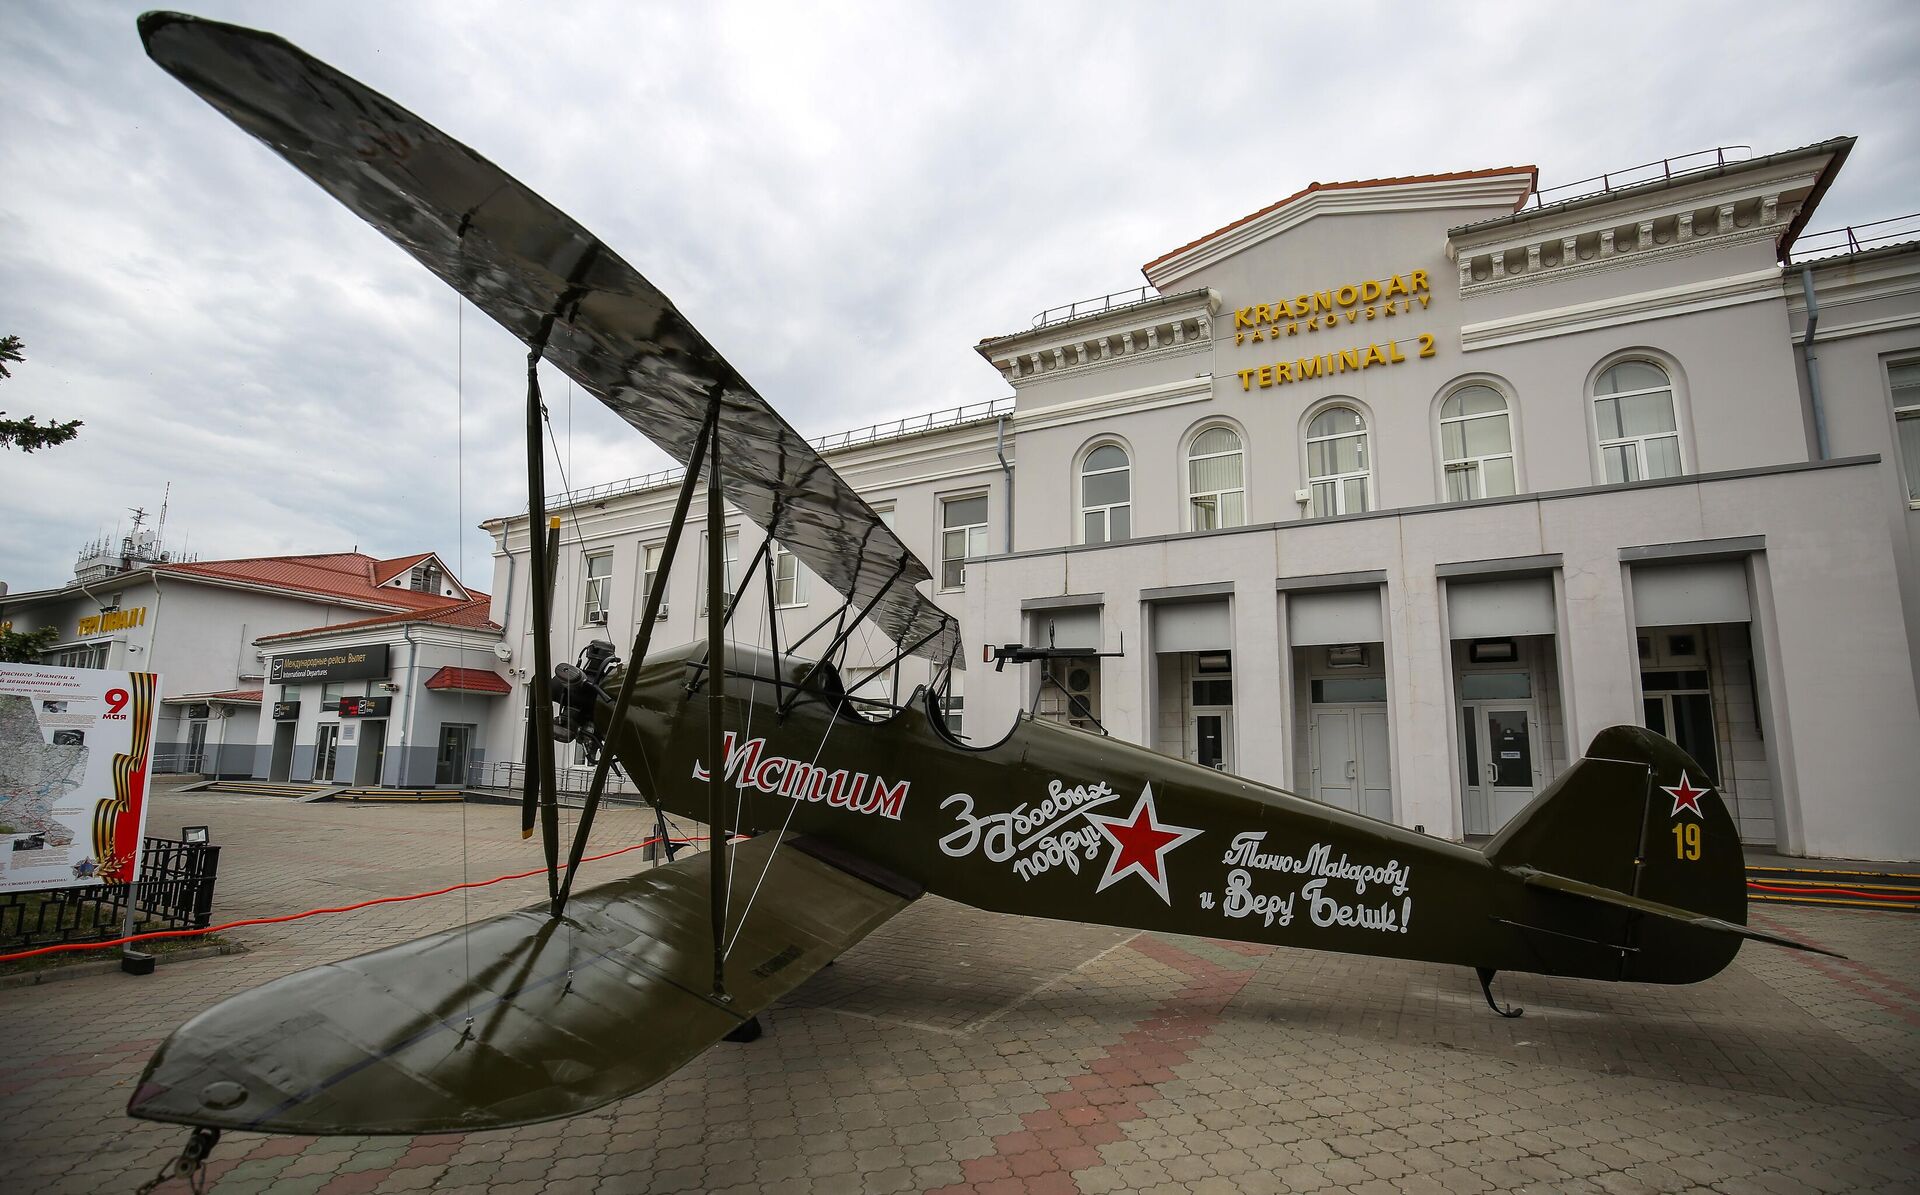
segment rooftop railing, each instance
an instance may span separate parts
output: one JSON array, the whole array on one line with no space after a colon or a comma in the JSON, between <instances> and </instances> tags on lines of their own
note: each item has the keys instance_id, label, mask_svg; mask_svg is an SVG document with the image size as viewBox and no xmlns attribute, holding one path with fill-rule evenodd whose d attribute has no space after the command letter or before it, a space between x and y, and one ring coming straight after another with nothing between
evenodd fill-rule
<instances>
[{"instance_id":1,"label":"rooftop railing","mask_svg":"<svg viewBox=\"0 0 1920 1195\"><path fill-rule=\"evenodd\" d=\"M1035 316L1031 326L1035 329L1085 316L1134 306L1160 297L1151 285L1121 291L1045 310Z\"/></svg>"},{"instance_id":2,"label":"rooftop railing","mask_svg":"<svg viewBox=\"0 0 1920 1195\"><path fill-rule=\"evenodd\" d=\"M1870 222L1803 234L1797 238L1788 256L1788 260L1818 258L1849 254L1904 241L1920 240L1920 212Z\"/></svg>"},{"instance_id":3,"label":"rooftop railing","mask_svg":"<svg viewBox=\"0 0 1920 1195\"><path fill-rule=\"evenodd\" d=\"M1654 182L1665 181L1751 159L1753 147L1744 145L1718 147L1666 158L1535 191L1526 206L1538 208Z\"/></svg>"},{"instance_id":4,"label":"rooftop railing","mask_svg":"<svg viewBox=\"0 0 1920 1195\"><path fill-rule=\"evenodd\" d=\"M1012 415L1015 398L1006 397L949 408L811 438L807 442L818 451L827 452ZM673 467L646 474L549 495L545 501L550 508L578 504L678 482L686 475L683 467Z\"/></svg>"}]
</instances>

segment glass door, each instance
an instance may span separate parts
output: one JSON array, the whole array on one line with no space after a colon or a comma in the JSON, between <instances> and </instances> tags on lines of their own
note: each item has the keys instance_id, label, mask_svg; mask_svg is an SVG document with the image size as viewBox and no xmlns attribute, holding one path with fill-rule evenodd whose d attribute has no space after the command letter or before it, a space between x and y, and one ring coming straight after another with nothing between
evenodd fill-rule
<instances>
[{"instance_id":1,"label":"glass door","mask_svg":"<svg viewBox=\"0 0 1920 1195\"><path fill-rule=\"evenodd\" d=\"M1228 712L1223 710L1215 711L1195 710L1190 727L1193 750L1192 760L1202 766L1220 770L1231 770L1231 733Z\"/></svg>"},{"instance_id":2,"label":"glass door","mask_svg":"<svg viewBox=\"0 0 1920 1195\"><path fill-rule=\"evenodd\" d=\"M332 781L338 745L339 727L338 723L323 723L317 728L314 765L312 779L317 782Z\"/></svg>"},{"instance_id":3,"label":"glass door","mask_svg":"<svg viewBox=\"0 0 1920 1195\"><path fill-rule=\"evenodd\" d=\"M182 770L189 773L199 773L205 771L206 755L205 748L208 724L205 720L195 720L190 723L186 758Z\"/></svg>"},{"instance_id":4,"label":"glass door","mask_svg":"<svg viewBox=\"0 0 1920 1195\"><path fill-rule=\"evenodd\" d=\"M442 724L436 766L436 784L466 784L467 766L473 727L469 725L453 724Z\"/></svg>"},{"instance_id":5,"label":"glass door","mask_svg":"<svg viewBox=\"0 0 1920 1195\"><path fill-rule=\"evenodd\" d=\"M1465 767L1466 829L1467 834L1495 834L1535 796L1534 749L1531 741L1532 707L1496 702L1470 703L1463 712L1463 759Z\"/></svg>"}]
</instances>

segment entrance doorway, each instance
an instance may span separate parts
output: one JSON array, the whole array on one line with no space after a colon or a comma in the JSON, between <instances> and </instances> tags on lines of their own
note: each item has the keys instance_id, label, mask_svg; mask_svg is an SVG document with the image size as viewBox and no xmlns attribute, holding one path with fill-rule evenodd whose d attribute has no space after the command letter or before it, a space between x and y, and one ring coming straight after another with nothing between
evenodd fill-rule
<instances>
[{"instance_id":1,"label":"entrance doorway","mask_svg":"<svg viewBox=\"0 0 1920 1195\"><path fill-rule=\"evenodd\" d=\"M208 721L196 719L190 723L188 735L187 751L182 770L189 773L200 773L205 771L206 759L206 742L208 727Z\"/></svg>"},{"instance_id":2,"label":"entrance doorway","mask_svg":"<svg viewBox=\"0 0 1920 1195\"><path fill-rule=\"evenodd\" d=\"M468 761L474 726L463 724L442 724L436 760L436 784L463 785L467 782Z\"/></svg>"},{"instance_id":3,"label":"entrance doorway","mask_svg":"<svg viewBox=\"0 0 1920 1195\"><path fill-rule=\"evenodd\" d=\"M340 728L338 723L323 723L317 727L314 764L312 779L317 782L329 782L333 780L338 746Z\"/></svg>"},{"instance_id":4,"label":"entrance doorway","mask_svg":"<svg viewBox=\"0 0 1920 1195\"><path fill-rule=\"evenodd\" d=\"M270 761L269 780L275 782L285 782L290 779L291 763L297 726L292 722L280 722L275 725L274 736Z\"/></svg>"},{"instance_id":5,"label":"entrance doorway","mask_svg":"<svg viewBox=\"0 0 1920 1195\"><path fill-rule=\"evenodd\" d=\"M356 759L354 783L359 786L376 786L380 784L384 759L386 720L370 720L362 724L359 749Z\"/></svg>"},{"instance_id":6,"label":"entrance doorway","mask_svg":"<svg viewBox=\"0 0 1920 1195\"><path fill-rule=\"evenodd\" d=\"M1465 830L1468 835L1489 835L1497 832L1532 800L1536 791L1534 726L1535 718L1532 702L1484 700L1463 702L1461 720Z\"/></svg>"},{"instance_id":7,"label":"entrance doorway","mask_svg":"<svg viewBox=\"0 0 1920 1195\"><path fill-rule=\"evenodd\" d=\"M1389 723L1386 703L1314 704L1311 714L1311 748L1314 798L1324 803L1383 820L1392 819L1392 791L1389 746ZM1384 677L1381 682L1384 697Z\"/></svg>"}]
</instances>

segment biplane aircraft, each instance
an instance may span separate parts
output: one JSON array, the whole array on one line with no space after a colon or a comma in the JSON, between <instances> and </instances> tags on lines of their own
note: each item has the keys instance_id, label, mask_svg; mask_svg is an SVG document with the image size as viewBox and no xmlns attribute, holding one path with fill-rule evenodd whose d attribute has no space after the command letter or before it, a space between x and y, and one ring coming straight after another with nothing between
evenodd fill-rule
<instances>
[{"instance_id":1,"label":"biplane aircraft","mask_svg":"<svg viewBox=\"0 0 1920 1195\"><path fill-rule=\"evenodd\" d=\"M158 1048L130 1101L132 1116L218 1129L346 1135L470 1131L570 1116L649 1087L721 1040L757 1036L760 1013L926 892L1005 913L1471 967L1490 1006L1496 971L1669 984L1703 981L1726 966L1746 938L1808 949L1745 926L1744 862L1735 826L1698 765L1672 743L1639 727L1613 727L1483 849L1438 839L1097 734L1025 716L997 743L966 742L947 729L938 697L962 659L957 623L920 592L929 570L652 284L586 230L494 165L397 104L272 35L171 13L147 13L138 26L152 59L417 259L527 344L530 531L545 527L538 364L546 359L687 466L664 551L668 568L703 486L710 553L720 553L722 504L731 503L845 597L837 616L789 645L729 647L724 624L746 586L773 582L758 560L730 596L719 559L708 561L706 642L654 651L649 641L664 586L654 586L625 659L607 642L556 668L548 653L555 535L532 534L534 650L524 830L541 826L551 898L536 906L281 978L195 1015ZM711 849L575 892L572 882L610 771L617 764L659 810L713 826ZM932 660L934 681L897 705L847 687L839 667L854 625L875 625L899 652ZM585 742L597 763L563 869L554 781L555 740ZM1039 660L1047 649L1006 646L1002 658Z\"/></svg>"}]
</instances>

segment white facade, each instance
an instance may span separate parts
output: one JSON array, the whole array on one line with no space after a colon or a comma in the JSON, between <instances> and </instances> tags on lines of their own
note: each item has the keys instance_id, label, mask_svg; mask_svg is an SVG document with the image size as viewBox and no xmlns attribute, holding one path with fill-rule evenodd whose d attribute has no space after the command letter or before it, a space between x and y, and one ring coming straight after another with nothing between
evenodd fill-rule
<instances>
[{"instance_id":1,"label":"white facade","mask_svg":"<svg viewBox=\"0 0 1920 1195\"><path fill-rule=\"evenodd\" d=\"M1920 361L1920 251L1899 246L1814 263L1816 384L1804 366L1802 269L1780 263L1852 145L1843 140L1532 209L1530 167L1314 187L1147 265L1158 296L980 343L979 352L1014 389L1010 414L826 454L944 580L942 544L969 546L964 585L934 595L960 618L968 644L1019 642L1088 648L1084 659L965 674L965 731L992 742L1025 707L1454 839L1493 832L1607 724L1649 723L1688 745L1725 795L1747 839L1796 855L1920 858L1920 702L1915 683L1920 635L1920 459L1902 464L1899 433L1920 449L1920 421L1898 418L1903 361ZM642 549L664 537L671 486L604 495L568 508L557 611L578 611L586 556L612 552L608 630L563 618L559 660L595 636L630 643ZM494 612L526 667L524 518L489 523L501 540ZM693 532L656 645L697 637ZM816 581L805 609L783 611L783 640L834 609ZM492 731L495 753L517 755L518 707ZM736 626L749 634L760 612L751 595ZM746 526L736 559L751 558L759 532ZM976 528L953 538L941 524L959 515Z\"/></svg>"}]
</instances>

